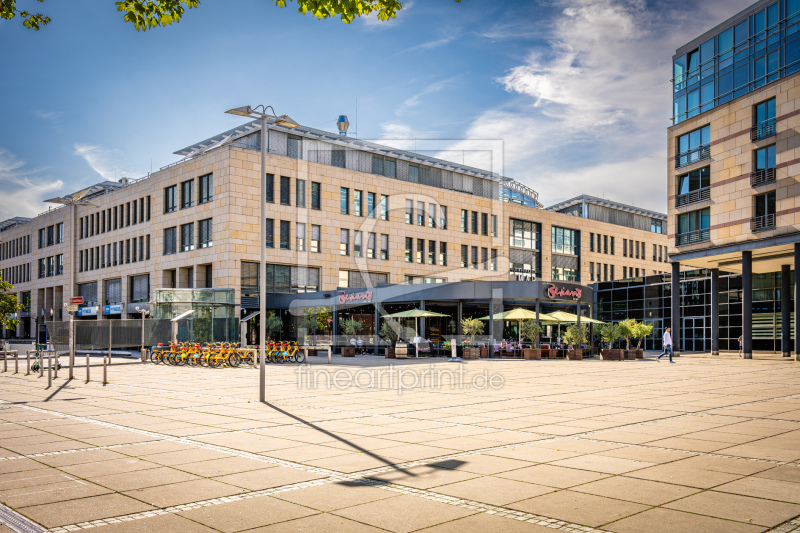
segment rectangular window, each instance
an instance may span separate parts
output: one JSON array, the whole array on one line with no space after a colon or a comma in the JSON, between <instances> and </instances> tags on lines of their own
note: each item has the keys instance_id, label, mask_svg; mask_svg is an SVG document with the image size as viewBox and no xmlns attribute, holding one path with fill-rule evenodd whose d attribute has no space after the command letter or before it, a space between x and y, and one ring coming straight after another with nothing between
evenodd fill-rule
<instances>
[{"instance_id":1,"label":"rectangular window","mask_svg":"<svg viewBox=\"0 0 800 533\"><path fill-rule=\"evenodd\" d=\"M194 250L194 223L189 223L187 224L181 225L181 251L184 252Z\"/></svg>"},{"instance_id":2,"label":"rectangular window","mask_svg":"<svg viewBox=\"0 0 800 533\"><path fill-rule=\"evenodd\" d=\"M676 168L678 168L710 157L710 124L677 138L677 145Z\"/></svg>"},{"instance_id":3,"label":"rectangular window","mask_svg":"<svg viewBox=\"0 0 800 533\"><path fill-rule=\"evenodd\" d=\"M45 278L46 276L46 263L44 258L38 260L38 278Z\"/></svg>"},{"instance_id":4,"label":"rectangular window","mask_svg":"<svg viewBox=\"0 0 800 533\"><path fill-rule=\"evenodd\" d=\"M510 233L509 246L517 248L521 248L529 250L540 250L540 225L536 223L532 222L515 219L510 219L509 229Z\"/></svg>"},{"instance_id":5,"label":"rectangular window","mask_svg":"<svg viewBox=\"0 0 800 533\"><path fill-rule=\"evenodd\" d=\"M439 266L447 266L447 242L439 242Z\"/></svg>"},{"instance_id":6,"label":"rectangular window","mask_svg":"<svg viewBox=\"0 0 800 533\"><path fill-rule=\"evenodd\" d=\"M128 238L125 242L125 254L126 264L129 264L131 261L131 242Z\"/></svg>"},{"instance_id":7,"label":"rectangular window","mask_svg":"<svg viewBox=\"0 0 800 533\"><path fill-rule=\"evenodd\" d=\"M382 260L389 260L389 236L386 234L381 234L381 247L380 252L381 256L380 256Z\"/></svg>"},{"instance_id":8,"label":"rectangular window","mask_svg":"<svg viewBox=\"0 0 800 533\"><path fill-rule=\"evenodd\" d=\"M653 261L655 262L657 259L657 245L655 244L653 244Z\"/></svg>"},{"instance_id":9,"label":"rectangular window","mask_svg":"<svg viewBox=\"0 0 800 533\"><path fill-rule=\"evenodd\" d=\"M428 264L435 265L438 263L436 261L437 245L436 241L430 240L428 242Z\"/></svg>"},{"instance_id":10,"label":"rectangular window","mask_svg":"<svg viewBox=\"0 0 800 533\"><path fill-rule=\"evenodd\" d=\"M194 180L188 180L181 183L181 209L192 207L194 204Z\"/></svg>"},{"instance_id":11,"label":"rectangular window","mask_svg":"<svg viewBox=\"0 0 800 533\"><path fill-rule=\"evenodd\" d=\"M753 141L760 140L775 134L776 130L776 122L775 118L776 112L776 100L773 98L755 106L754 113L754 122L751 137Z\"/></svg>"},{"instance_id":12,"label":"rectangular window","mask_svg":"<svg viewBox=\"0 0 800 533\"><path fill-rule=\"evenodd\" d=\"M350 241L349 236L349 229L340 229L340 255L346 256L350 255L349 245Z\"/></svg>"},{"instance_id":13,"label":"rectangular window","mask_svg":"<svg viewBox=\"0 0 800 533\"><path fill-rule=\"evenodd\" d=\"M81 217L79 223L79 234L81 239L85 238L84 237L84 219L85 218Z\"/></svg>"},{"instance_id":14,"label":"rectangular window","mask_svg":"<svg viewBox=\"0 0 800 533\"><path fill-rule=\"evenodd\" d=\"M676 200L676 206L679 207L691 203L709 199L710 197L710 167L704 167L680 176L677 179L678 188ZM653 225L651 221L651 231Z\"/></svg>"},{"instance_id":15,"label":"rectangular window","mask_svg":"<svg viewBox=\"0 0 800 533\"><path fill-rule=\"evenodd\" d=\"M635 243L635 258L638 259L639 259L639 243L637 240Z\"/></svg>"},{"instance_id":16,"label":"rectangular window","mask_svg":"<svg viewBox=\"0 0 800 533\"><path fill-rule=\"evenodd\" d=\"M425 245L425 239L417 239L416 262L420 264L424 263Z\"/></svg>"},{"instance_id":17,"label":"rectangular window","mask_svg":"<svg viewBox=\"0 0 800 533\"><path fill-rule=\"evenodd\" d=\"M579 247L579 231L553 226L551 228L552 245L551 243L553 253L572 255L579 255L580 252Z\"/></svg>"},{"instance_id":18,"label":"rectangular window","mask_svg":"<svg viewBox=\"0 0 800 533\"><path fill-rule=\"evenodd\" d=\"M481 235L488 236L489 233L488 214L484 213L481 213Z\"/></svg>"},{"instance_id":19,"label":"rectangular window","mask_svg":"<svg viewBox=\"0 0 800 533\"><path fill-rule=\"evenodd\" d=\"M280 221L280 249L285 250L290 250L290 221Z\"/></svg>"},{"instance_id":20,"label":"rectangular window","mask_svg":"<svg viewBox=\"0 0 800 533\"><path fill-rule=\"evenodd\" d=\"M176 254L176 227L172 227L170 228L164 228L164 255ZM121 252L122 256L122 248L120 246Z\"/></svg>"},{"instance_id":21,"label":"rectangular window","mask_svg":"<svg viewBox=\"0 0 800 533\"><path fill-rule=\"evenodd\" d=\"M613 263L612 265L609 265L609 269L610 279L612 281L614 281L615 277L615 272Z\"/></svg>"},{"instance_id":22,"label":"rectangular window","mask_svg":"<svg viewBox=\"0 0 800 533\"><path fill-rule=\"evenodd\" d=\"M405 224L413 224L414 220L413 216L414 206L413 200L406 199L405 202L406 206L405 211Z\"/></svg>"},{"instance_id":23,"label":"rectangular window","mask_svg":"<svg viewBox=\"0 0 800 533\"><path fill-rule=\"evenodd\" d=\"M627 247L628 241L627 239L623 239L623 257L627 257Z\"/></svg>"},{"instance_id":24,"label":"rectangular window","mask_svg":"<svg viewBox=\"0 0 800 533\"><path fill-rule=\"evenodd\" d=\"M471 261L470 265L472 269L478 269L478 247L471 247Z\"/></svg>"},{"instance_id":25,"label":"rectangular window","mask_svg":"<svg viewBox=\"0 0 800 533\"><path fill-rule=\"evenodd\" d=\"M47 246L51 246L55 244L55 226L52 225L47 227Z\"/></svg>"},{"instance_id":26,"label":"rectangular window","mask_svg":"<svg viewBox=\"0 0 800 533\"><path fill-rule=\"evenodd\" d=\"M151 216L151 197L148 195L146 198L146 220L150 222Z\"/></svg>"},{"instance_id":27,"label":"rectangular window","mask_svg":"<svg viewBox=\"0 0 800 533\"><path fill-rule=\"evenodd\" d=\"M331 165L335 167L342 168L346 168L346 150L340 149L333 149L331 152Z\"/></svg>"},{"instance_id":28,"label":"rectangular window","mask_svg":"<svg viewBox=\"0 0 800 533\"><path fill-rule=\"evenodd\" d=\"M473 234L477 234L479 233L478 222L478 212L472 211L471 214L471 233Z\"/></svg>"},{"instance_id":29,"label":"rectangular window","mask_svg":"<svg viewBox=\"0 0 800 533\"><path fill-rule=\"evenodd\" d=\"M389 213L389 197L386 195L381 195L380 200L380 204L381 212L380 219L385 221L389 221L388 211Z\"/></svg>"},{"instance_id":30,"label":"rectangular window","mask_svg":"<svg viewBox=\"0 0 800 533\"><path fill-rule=\"evenodd\" d=\"M436 228L436 212L437 212L435 204L428 204L428 227L432 228Z\"/></svg>"},{"instance_id":31,"label":"rectangular window","mask_svg":"<svg viewBox=\"0 0 800 533\"><path fill-rule=\"evenodd\" d=\"M138 239L135 238L131 239L132 243L132 262L137 262L137 240ZM99 262L99 253L97 256Z\"/></svg>"},{"instance_id":32,"label":"rectangular window","mask_svg":"<svg viewBox=\"0 0 800 533\"><path fill-rule=\"evenodd\" d=\"M489 269L488 258L488 249L482 247L481 250L481 263L483 267L484 271Z\"/></svg>"},{"instance_id":33,"label":"rectangular window","mask_svg":"<svg viewBox=\"0 0 800 533\"><path fill-rule=\"evenodd\" d=\"M311 208L315 210L321 210L321 184L317 182L311 182Z\"/></svg>"},{"instance_id":34,"label":"rectangular window","mask_svg":"<svg viewBox=\"0 0 800 533\"><path fill-rule=\"evenodd\" d=\"M302 152L302 140L299 136L289 135L287 137L287 150L286 155L291 158L300 159Z\"/></svg>"},{"instance_id":35,"label":"rectangular window","mask_svg":"<svg viewBox=\"0 0 800 533\"><path fill-rule=\"evenodd\" d=\"M497 249L491 249L491 255L490 257L491 263L490 267L492 271L497 271L498 269L497 254Z\"/></svg>"},{"instance_id":36,"label":"rectangular window","mask_svg":"<svg viewBox=\"0 0 800 533\"><path fill-rule=\"evenodd\" d=\"M447 229L447 207L445 206L439 206L439 228L442 229Z\"/></svg>"},{"instance_id":37,"label":"rectangular window","mask_svg":"<svg viewBox=\"0 0 800 533\"><path fill-rule=\"evenodd\" d=\"M59 254L55 256L55 275L59 275L63 274L64 266L64 261L63 254Z\"/></svg>"},{"instance_id":38,"label":"rectangular window","mask_svg":"<svg viewBox=\"0 0 800 533\"><path fill-rule=\"evenodd\" d=\"M311 252L316 253L321 253L321 225L311 225Z\"/></svg>"},{"instance_id":39,"label":"rectangular window","mask_svg":"<svg viewBox=\"0 0 800 533\"><path fill-rule=\"evenodd\" d=\"M359 217L363 216L363 192L360 190L354 190L354 215Z\"/></svg>"},{"instance_id":40,"label":"rectangular window","mask_svg":"<svg viewBox=\"0 0 800 533\"><path fill-rule=\"evenodd\" d=\"M354 257L362 257L363 241L363 231L354 231L353 254Z\"/></svg>"},{"instance_id":41,"label":"rectangular window","mask_svg":"<svg viewBox=\"0 0 800 533\"><path fill-rule=\"evenodd\" d=\"M114 241L112 250L113 254L113 264L115 267L118 263L117 262L117 242L115 242ZM166 231L165 229L165 233L166 235Z\"/></svg>"},{"instance_id":42,"label":"rectangular window","mask_svg":"<svg viewBox=\"0 0 800 533\"><path fill-rule=\"evenodd\" d=\"M164 213L169 213L174 212L177 208L177 186L174 185L169 187L165 188ZM115 230L117 226L116 221L116 207L115 210ZM122 214L119 218L122 219ZM122 206L119 207L122 209Z\"/></svg>"},{"instance_id":43,"label":"rectangular window","mask_svg":"<svg viewBox=\"0 0 800 533\"><path fill-rule=\"evenodd\" d=\"M198 248L207 248L213 246L212 227L212 219L208 218L199 221L199 237Z\"/></svg>"},{"instance_id":44,"label":"rectangular window","mask_svg":"<svg viewBox=\"0 0 800 533\"><path fill-rule=\"evenodd\" d=\"M615 239L612 235L610 238L610 253L611 255L615 255Z\"/></svg>"},{"instance_id":45,"label":"rectangular window","mask_svg":"<svg viewBox=\"0 0 800 533\"><path fill-rule=\"evenodd\" d=\"M151 244L150 234L146 235L146 260L150 260L150 255L151 257L150 250L150 242ZM112 245L109 245L109 254L110 252L110 246ZM209 229L209 233L210 235L210 231Z\"/></svg>"},{"instance_id":46,"label":"rectangular window","mask_svg":"<svg viewBox=\"0 0 800 533\"><path fill-rule=\"evenodd\" d=\"M135 199L132 203L132 224L135 225L137 224L137 202ZM100 232L98 227L98 233Z\"/></svg>"},{"instance_id":47,"label":"rectangular window","mask_svg":"<svg viewBox=\"0 0 800 533\"><path fill-rule=\"evenodd\" d=\"M658 260L659 262L663 262L663 246L660 245L658 249Z\"/></svg>"},{"instance_id":48,"label":"rectangular window","mask_svg":"<svg viewBox=\"0 0 800 533\"><path fill-rule=\"evenodd\" d=\"M267 248L274 248L274 219L267 218L265 222L265 235L266 233L265 246Z\"/></svg>"},{"instance_id":49,"label":"rectangular window","mask_svg":"<svg viewBox=\"0 0 800 533\"><path fill-rule=\"evenodd\" d=\"M413 238L407 237L405 239L405 262L413 262Z\"/></svg>"},{"instance_id":50,"label":"rectangular window","mask_svg":"<svg viewBox=\"0 0 800 533\"><path fill-rule=\"evenodd\" d=\"M493 237L497 237L498 235L498 220L497 215L491 215L491 236Z\"/></svg>"},{"instance_id":51,"label":"rectangular window","mask_svg":"<svg viewBox=\"0 0 800 533\"><path fill-rule=\"evenodd\" d=\"M41 249L47 246L46 242L46 228L43 228L38 231L38 239L39 243L38 247Z\"/></svg>"},{"instance_id":52,"label":"rectangular window","mask_svg":"<svg viewBox=\"0 0 800 533\"><path fill-rule=\"evenodd\" d=\"M597 253L602 253L602 237L599 233L597 236Z\"/></svg>"},{"instance_id":53,"label":"rectangular window","mask_svg":"<svg viewBox=\"0 0 800 533\"><path fill-rule=\"evenodd\" d=\"M306 224L297 222L295 228L296 226L296 247L298 252L302 252L306 251Z\"/></svg>"},{"instance_id":54,"label":"rectangular window","mask_svg":"<svg viewBox=\"0 0 800 533\"><path fill-rule=\"evenodd\" d=\"M377 237L375 233L369 231L368 235L367 252L367 258L372 259L376 259L376 241Z\"/></svg>"},{"instance_id":55,"label":"rectangular window","mask_svg":"<svg viewBox=\"0 0 800 533\"><path fill-rule=\"evenodd\" d=\"M144 207L144 198L140 198L139 201L139 212L140 210L139 223L144 222L145 218Z\"/></svg>"},{"instance_id":56,"label":"rectangular window","mask_svg":"<svg viewBox=\"0 0 800 533\"><path fill-rule=\"evenodd\" d=\"M754 231L759 231L765 229L773 228L775 225L776 201L776 191L771 191L764 194L756 195L754 198L753 218L751 228Z\"/></svg>"},{"instance_id":57,"label":"rectangular window","mask_svg":"<svg viewBox=\"0 0 800 533\"><path fill-rule=\"evenodd\" d=\"M280 176L280 201L281 205L291 205L290 196L291 182L291 178L284 176Z\"/></svg>"},{"instance_id":58,"label":"rectangular window","mask_svg":"<svg viewBox=\"0 0 800 533\"><path fill-rule=\"evenodd\" d=\"M710 208L703 209L678 215L678 229L676 239L676 245L680 246L697 242L709 241L710 235Z\"/></svg>"},{"instance_id":59,"label":"rectangular window","mask_svg":"<svg viewBox=\"0 0 800 533\"><path fill-rule=\"evenodd\" d=\"M461 211L461 231L465 233L469 232L468 227L468 211L463 209Z\"/></svg>"},{"instance_id":60,"label":"rectangular window","mask_svg":"<svg viewBox=\"0 0 800 533\"><path fill-rule=\"evenodd\" d=\"M604 234L603 241L604 246L603 248L603 252L604 254L608 254L608 236L605 236Z\"/></svg>"},{"instance_id":61,"label":"rectangular window","mask_svg":"<svg viewBox=\"0 0 800 533\"><path fill-rule=\"evenodd\" d=\"M415 183L419 183L420 179L420 166L411 164L408 169L409 175L409 181Z\"/></svg>"},{"instance_id":62,"label":"rectangular window","mask_svg":"<svg viewBox=\"0 0 800 533\"><path fill-rule=\"evenodd\" d=\"M590 281L594 281L594 264L593 262L589 262L589 269L590 277Z\"/></svg>"},{"instance_id":63,"label":"rectangular window","mask_svg":"<svg viewBox=\"0 0 800 533\"><path fill-rule=\"evenodd\" d=\"M349 203L350 199L349 194L349 188L340 187L340 214L350 214L350 210Z\"/></svg>"},{"instance_id":64,"label":"rectangular window","mask_svg":"<svg viewBox=\"0 0 800 533\"><path fill-rule=\"evenodd\" d=\"M371 192L367 192L367 216L374 219L376 215L375 216L375 212L376 204L375 206L376 198L376 194Z\"/></svg>"},{"instance_id":65,"label":"rectangular window","mask_svg":"<svg viewBox=\"0 0 800 533\"><path fill-rule=\"evenodd\" d=\"M199 193L198 204L209 203L213 198L213 186L212 177L213 175L209 173L199 177Z\"/></svg>"},{"instance_id":66,"label":"rectangular window","mask_svg":"<svg viewBox=\"0 0 800 533\"><path fill-rule=\"evenodd\" d=\"M468 260L469 262L468 255L468 246L466 245L461 245L461 267L464 268L468 268Z\"/></svg>"},{"instance_id":67,"label":"rectangular window","mask_svg":"<svg viewBox=\"0 0 800 533\"><path fill-rule=\"evenodd\" d=\"M416 224L419 226L425 226L425 202L417 202Z\"/></svg>"},{"instance_id":68,"label":"rectangular window","mask_svg":"<svg viewBox=\"0 0 800 533\"><path fill-rule=\"evenodd\" d=\"M118 208L116 205L113 209L113 228L114 230L118 229Z\"/></svg>"},{"instance_id":69,"label":"rectangular window","mask_svg":"<svg viewBox=\"0 0 800 533\"><path fill-rule=\"evenodd\" d=\"M275 199L274 198L274 187L275 189L274 180L274 174L267 173L265 177L266 181L266 203L274 203Z\"/></svg>"}]
</instances>

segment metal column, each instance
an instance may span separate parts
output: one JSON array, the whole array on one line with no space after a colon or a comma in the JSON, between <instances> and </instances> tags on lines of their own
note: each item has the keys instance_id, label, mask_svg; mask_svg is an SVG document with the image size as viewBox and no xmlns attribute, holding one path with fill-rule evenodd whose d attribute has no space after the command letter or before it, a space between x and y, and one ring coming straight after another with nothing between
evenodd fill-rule
<instances>
[{"instance_id":1,"label":"metal column","mask_svg":"<svg viewBox=\"0 0 800 533\"><path fill-rule=\"evenodd\" d=\"M380 337L379 333L380 327L380 320L379 307L376 302L374 305L374 353L375 357L379 355L379 349Z\"/></svg>"},{"instance_id":2,"label":"metal column","mask_svg":"<svg viewBox=\"0 0 800 533\"><path fill-rule=\"evenodd\" d=\"M673 348L673 356L678 356L680 353L680 262L672 262L671 289L671 324Z\"/></svg>"},{"instance_id":3,"label":"metal column","mask_svg":"<svg viewBox=\"0 0 800 533\"><path fill-rule=\"evenodd\" d=\"M742 251L742 326L743 348L743 357L746 359L752 359L752 251Z\"/></svg>"},{"instance_id":4,"label":"metal column","mask_svg":"<svg viewBox=\"0 0 800 533\"><path fill-rule=\"evenodd\" d=\"M719 355L719 269L711 269L711 355Z\"/></svg>"},{"instance_id":5,"label":"metal column","mask_svg":"<svg viewBox=\"0 0 800 533\"><path fill-rule=\"evenodd\" d=\"M785 357L791 357L791 311L790 307L791 275L791 265L782 265L781 272L781 323L782 355Z\"/></svg>"},{"instance_id":6,"label":"metal column","mask_svg":"<svg viewBox=\"0 0 800 533\"><path fill-rule=\"evenodd\" d=\"M794 252L794 280L795 286L794 291L794 307L795 327L794 332L796 360L800 361L800 351L798 351L800 344L797 339L800 339L800 243L795 243Z\"/></svg>"}]
</instances>

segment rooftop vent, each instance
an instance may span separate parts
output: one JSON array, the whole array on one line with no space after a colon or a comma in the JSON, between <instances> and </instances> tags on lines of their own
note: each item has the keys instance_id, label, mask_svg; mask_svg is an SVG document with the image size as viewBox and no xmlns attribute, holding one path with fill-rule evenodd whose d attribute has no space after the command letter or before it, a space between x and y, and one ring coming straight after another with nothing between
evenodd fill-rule
<instances>
[{"instance_id":1,"label":"rooftop vent","mask_svg":"<svg viewBox=\"0 0 800 533\"><path fill-rule=\"evenodd\" d=\"M339 134L345 136L347 135L347 131L350 124L346 115L340 115L337 122L337 126L339 130Z\"/></svg>"},{"instance_id":2,"label":"rooftop vent","mask_svg":"<svg viewBox=\"0 0 800 533\"><path fill-rule=\"evenodd\" d=\"M123 177L119 179L118 182L125 185L129 184L129 180L127 177Z\"/></svg>"}]
</instances>

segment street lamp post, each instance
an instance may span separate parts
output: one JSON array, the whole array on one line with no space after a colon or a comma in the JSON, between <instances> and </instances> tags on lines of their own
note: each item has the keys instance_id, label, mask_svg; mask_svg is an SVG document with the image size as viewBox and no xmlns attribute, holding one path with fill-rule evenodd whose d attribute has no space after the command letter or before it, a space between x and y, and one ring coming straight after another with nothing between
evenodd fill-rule
<instances>
[{"instance_id":1,"label":"street lamp post","mask_svg":"<svg viewBox=\"0 0 800 533\"><path fill-rule=\"evenodd\" d=\"M140 308L136 305L135 310L141 314L142 323L141 324L141 344L140 357L142 362L145 362L145 356L144 347L145 343L144 326L144 322L146 317L150 315L151 311L146 308ZM148 304L152 304L152 302L148 302Z\"/></svg>"},{"instance_id":2,"label":"street lamp post","mask_svg":"<svg viewBox=\"0 0 800 533\"><path fill-rule=\"evenodd\" d=\"M265 352L266 324L265 320L266 310L266 216L266 164L267 146L268 124L272 123L291 128L295 128L300 125L286 115L276 116L273 107L260 105L253 108L246 106L230 109L225 113L240 116L260 119L261 125L261 167L260 176L261 190L260 201L261 205L260 212L260 246L259 305L259 396L261 402L265 402ZM272 115L266 113L268 107L273 111ZM258 111L259 107L263 111Z\"/></svg>"}]
</instances>

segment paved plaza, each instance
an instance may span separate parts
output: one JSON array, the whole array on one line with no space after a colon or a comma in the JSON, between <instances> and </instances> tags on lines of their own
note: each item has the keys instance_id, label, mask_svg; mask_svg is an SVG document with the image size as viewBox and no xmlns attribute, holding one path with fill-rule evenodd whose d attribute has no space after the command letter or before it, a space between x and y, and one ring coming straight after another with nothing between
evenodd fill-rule
<instances>
[{"instance_id":1,"label":"paved plaza","mask_svg":"<svg viewBox=\"0 0 800 533\"><path fill-rule=\"evenodd\" d=\"M0 374L0 503L0 533L12 531L180 532L267 533L312 531L465 533L472 531L535 532L747 532L800 530L800 437L800 363L770 355L746 361L734 356L684 355L673 365L649 355L644 361L471 361L461 364L438 360L394 361L371 357L314 361L312 365L268 365L266 405L258 401L258 370L161 366L114 359L108 375L110 383L84 382L85 368L68 383L65 368L47 389L47 376L25 375L25 365ZM91 377L101 378L101 367L94 366Z\"/></svg>"}]
</instances>

